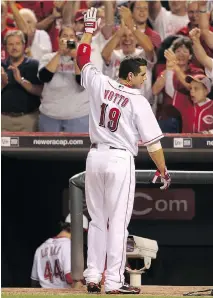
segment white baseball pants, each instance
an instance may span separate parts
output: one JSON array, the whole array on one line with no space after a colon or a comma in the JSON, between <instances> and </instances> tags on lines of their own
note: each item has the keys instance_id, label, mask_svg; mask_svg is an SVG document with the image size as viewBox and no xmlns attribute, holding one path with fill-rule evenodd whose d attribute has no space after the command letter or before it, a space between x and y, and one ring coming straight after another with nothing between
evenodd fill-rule
<instances>
[{"instance_id":1,"label":"white baseball pants","mask_svg":"<svg viewBox=\"0 0 213 298\"><path fill-rule=\"evenodd\" d=\"M88 211L92 220L90 222L88 234L88 250L87 269L83 272L87 283L91 282L100 283L104 271L106 256L107 254L107 268L105 276L105 291L108 291L120 288L123 284L124 280L124 274L126 259L126 245L128 233L127 228L130 221L133 208L135 187L135 168L134 159L131 153L127 151L116 149L109 149L109 145L100 144L97 149L91 149L88 155L86 163L86 200ZM106 228L109 219L109 229Z\"/></svg>"}]
</instances>

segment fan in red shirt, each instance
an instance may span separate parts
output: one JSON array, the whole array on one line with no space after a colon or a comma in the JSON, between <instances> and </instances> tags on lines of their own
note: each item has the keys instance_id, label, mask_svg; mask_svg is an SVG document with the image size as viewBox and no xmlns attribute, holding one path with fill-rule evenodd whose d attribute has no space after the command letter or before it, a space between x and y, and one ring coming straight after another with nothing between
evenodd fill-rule
<instances>
[{"instance_id":1,"label":"fan in red shirt","mask_svg":"<svg viewBox=\"0 0 213 298\"><path fill-rule=\"evenodd\" d=\"M191 84L190 85L190 94L192 102L193 102L194 108L188 116L188 120L189 124L193 126L193 128L192 132L196 133L199 132L205 133L209 133L213 134L213 101L208 98L207 97L211 90L211 82L209 78L202 74L199 75L187 76L186 77L186 82Z\"/></svg>"},{"instance_id":2,"label":"fan in red shirt","mask_svg":"<svg viewBox=\"0 0 213 298\"><path fill-rule=\"evenodd\" d=\"M130 4L130 11L131 9L133 19L135 23L137 29L141 30L145 35L149 36L149 37L153 44L155 48L156 49L160 47L161 42L161 38L159 34L155 31L151 29L151 25L148 20L149 15L148 6L148 2L146 1L135 1Z\"/></svg>"},{"instance_id":3,"label":"fan in red shirt","mask_svg":"<svg viewBox=\"0 0 213 298\"><path fill-rule=\"evenodd\" d=\"M199 5L197 1L193 1L188 4L188 16L190 21L187 26L182 28L177 34L183 35L188 37L189 36L189 32L194 28L199 26ZM213 50L209 48L202 36L201 37L201 42L208 56L212 57L213 59ZM198 67L202 67L202 66L195 57L193 57L192 64L193 64ZM209 30L213 32L213 27L211 26L209 26Z\"/></svg>"}]
</instances>

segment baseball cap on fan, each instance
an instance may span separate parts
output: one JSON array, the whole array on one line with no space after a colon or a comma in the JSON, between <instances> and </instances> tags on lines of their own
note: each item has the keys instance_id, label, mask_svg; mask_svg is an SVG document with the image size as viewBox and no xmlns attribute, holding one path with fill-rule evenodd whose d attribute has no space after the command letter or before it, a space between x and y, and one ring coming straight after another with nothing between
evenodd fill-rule
<instances>
[{"instance_id":1,"label":"baseball cap on fan","mask_svg":"<svg viewBox=\"0 0 213 298\"><path fill-rule=\"evenodd\" d=\"M75 15L74 21L77 22L83 20L84 20L84 15L86 11L87 10L81 9L77 11Z\"/></svg>"},{"instance_id":2,"label":"baseball cap on fan","mask_svg":"<svg viewBox=\"0 0 213 298\"><path fill-rule=\"evenodd\" d=\"M191 83L193 80L197 82L202 83L206 88L208 92L209 93L210 93L212 84L210 79L206 76L203 74L197 74L195 75L187 75L185 79L185 80L187 83Z\"/></svg>"},{"instance_id":3,"label":"baseball cap on fan","mask_svg":"<svg viewBox=\"0 0 213 298\"><path fill-rule=\"evenodd\" d=\"M84 230L88 230L88 223L89 225L87 217L84 215L83 216L83 228ZM71 223L71 217L69 213L65 220L65 223Z\"/></svg>"}]
</instances>

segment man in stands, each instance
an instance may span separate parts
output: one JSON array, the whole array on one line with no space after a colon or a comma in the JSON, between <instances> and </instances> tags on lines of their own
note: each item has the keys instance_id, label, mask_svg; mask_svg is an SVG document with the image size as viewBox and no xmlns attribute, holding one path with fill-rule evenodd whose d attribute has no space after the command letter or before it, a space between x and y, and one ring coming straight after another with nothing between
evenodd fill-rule
<instances>
[{"instance_id":1,"label":"man in stands","mask_svg":"<svg viewBox=\"0 0 213 298\"><path fill-rule=\"evenodd\" d=\"M149 37L153 44L155 49L159 48L159 47L161 43L161 38L158 32L155 31L150 28L148 19L149 17L149 10L148 1L134 1L130 3L130 9L132 13L132 16L134 20L136 29L139 30Z\"/></svg>"},{"instance_id":2,"label":"man in stands","mask_svg":"<svg viewBox=\"0 0 213 298\"><path fill-rule=\"evenodd\" d=\"M43 88L42 84L37 77L38 67L38 61L24 56L26 41L24 35L21 31L15 30L7 33L4 40L9 58L4 62L2 62L2 84L1 117L2 131L36 131L37 127L38 113L38 109L40 102L40 96Z\"/></svg>"},{"instance_id":3,"label":"man in stands","mask_svg":"<svg viewBox=\"0 0 213 298\"><path fill-rule=\"evenodd\" d=\"M178 34L184 35L187 36L189 35L189 31L196 27L198 27L199 23L199 6L198 1L189 1L191 2L187 2L187 10L189 21L189 23L184 27L180 29L177 33Z\"/></svg>"},{"instance_id":4,"label":"man in stands","mask_svg":"<svg viewBox=\"0 0 213 298\"><path fill-rule=\"evenodd\" d=\"M123 23L123 20L120 28L107 43L102 52L102 56L104 60L105 64L103 70L104 74L108 75L111 79L117 79L118 75L119 67L122 60L127 56L138 56L146 59L148 63L147 68L146 76L147 78L145 83L143 84L142 89L143 95L150 101L152 96L151 92L152 72L152 68L155 62L155 58L154 47L149 37L143 33L138 30L134 30L134 24L132 19L132 23L126 16ZM116 49L117 45L121 45L119 49ZM137 44L140 48L136 48Z\"/></svg>"},{"instance_id":5,"label":"man in stands","mask_svg":"<svg viewBox=\"0 0 213 298\"><path fill-rule=\"evenodd\" d=\"M164 40L167 36L176 34L182 27L187 25L189 21L187 13L186 1L176 1L170 0L169 3L170 11L166 10L162 5L160 0L156 0L158 1L149 1L149 13L150 17L149 19L155 31L156 30L160 35L162 40Z\"/></svg>"},{"instance_id":6,"label":"man in stands","mask_svg":"<svg viewBox=\"0 0 213 298\"><path fill-rule=\"evenodd\" d=\"M212 50L210 46L209 48L209 43L212 38L213 40L213 27L209 25L207 13L201 6L198 1L192 1L187 3L188 11L189 22L187 26L183 27L178 33L178 34L186 36L189 36L189 33L191 30L200 26L204 29L202 30L201 31L201 37L200 35L201 42L207 54L211 57L213 57L213 42L212 45ZM202 67L201 63L200 65L197 59L193 59L192 63L198 67ZM207 25L207 31L205 28Z\"/></svg>"}]
</instances>

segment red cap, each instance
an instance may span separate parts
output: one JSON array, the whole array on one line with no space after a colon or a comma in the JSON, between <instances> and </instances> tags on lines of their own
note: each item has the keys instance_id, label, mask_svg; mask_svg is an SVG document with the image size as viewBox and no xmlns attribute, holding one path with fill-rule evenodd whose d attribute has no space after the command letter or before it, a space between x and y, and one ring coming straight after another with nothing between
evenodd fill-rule
<instances>
[{"instance_id":1,"label":"red cap","mask_svg":"<svg viewBox=\"0 0 213 298\"><path fill-rule=\"evenodd\" d=\"M189 83L193 80L197 82L199 82L203 84L206 88L209 93L211 90L211 81L208 77L203 74L197 74L195 75L190 75L186 76L185 80L188 84Z\"/></svg>"},{"instance_id":2,"label":"red cap","mask_svg":"<svg viewBox=\"0 0 213 298\"><path fill-rule=\"evenodd\" d=\"M75 22L77 22L84 19L84 15L86 11L87 10L81 9L77 11L75 15Z\"/></svg>"}]
</instances>

